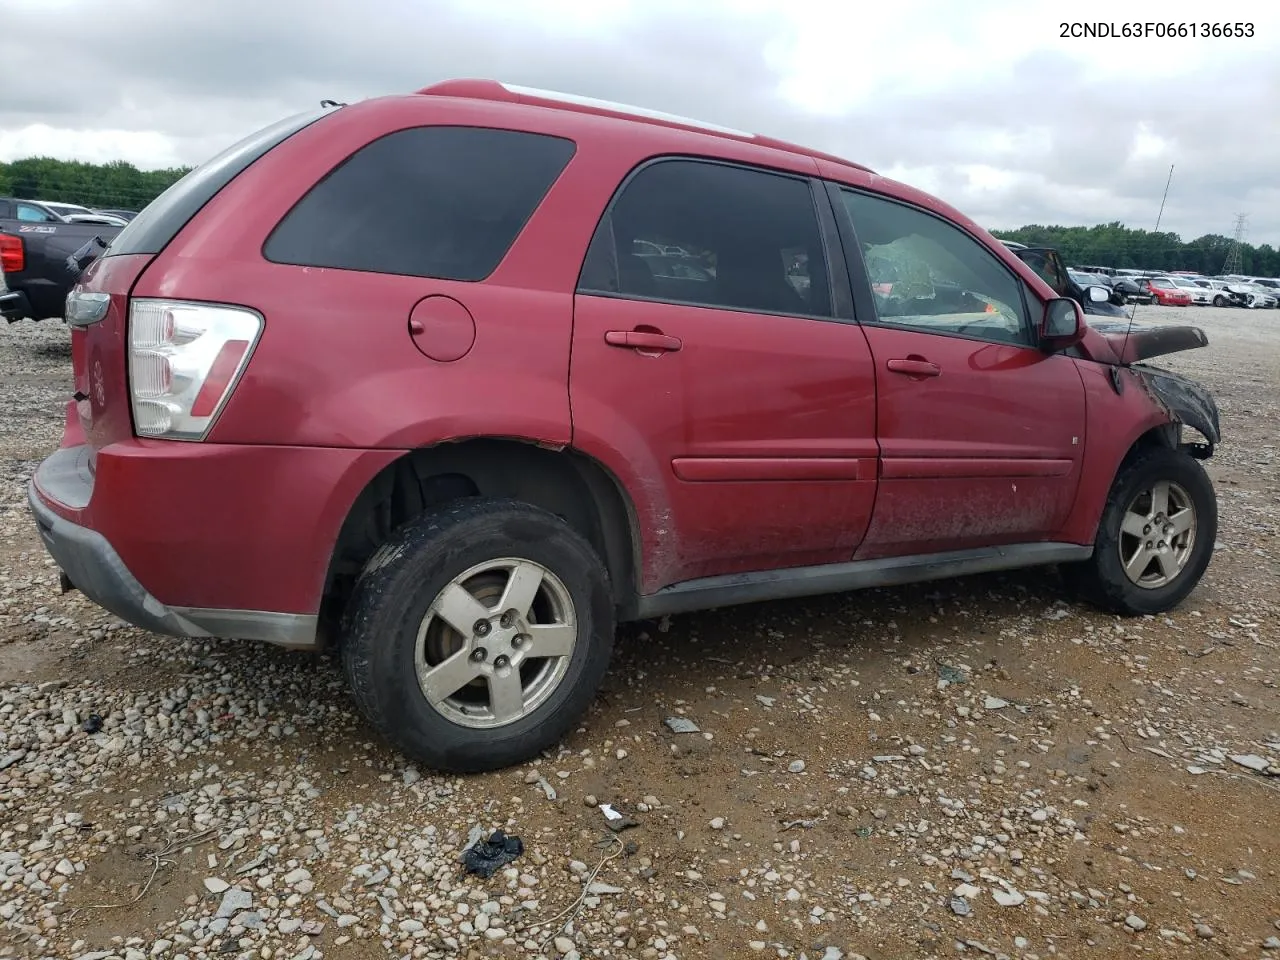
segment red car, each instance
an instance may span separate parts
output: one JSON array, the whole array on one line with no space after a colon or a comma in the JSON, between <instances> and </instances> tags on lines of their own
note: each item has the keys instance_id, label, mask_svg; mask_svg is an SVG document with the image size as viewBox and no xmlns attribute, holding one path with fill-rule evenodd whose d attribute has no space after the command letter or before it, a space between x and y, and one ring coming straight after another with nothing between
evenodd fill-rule
<instances>
[{"instance_id":1,"label":"red car","mask_svg":"<svg viewBox=\"0 0 1280 960\"><path fill-rule=\"evenodd\" d=\"M125 226L68 297L75 381L61 448L41 464L29 490L30 509L64 582L130 622L161 634L250 638L302 649L336 643L356 701L373 726L410 756L441 769L478 770L518 763L554 744L585 710L607 669L616 623L683 611L1054 563L1091 599L1120 614L1153 614L1179 604L1207 569L1218 519L1215 492L1200 462L1220 439L1217 406L1197 384L1135 361L1206 342L1194 328L1107 332L1086 326L1078 303L1059 296L981 227L937 199L834 156L690 120L486 81L451 81L422 91L320 110L267 127L191 173Z\"/></svg>"},{"instance_id":2,"label":"red car","mask_svg":"<svg viewBox=\"0 0 1280 960\"><path fill-rule=\"evenodd\" d=\"M1166 278L1155 277L1139 280L1139 285L1153 295L1156 304L1164 306L1178 306L1183 307L1190 306L1192 302L1190 295L1176 286L1172 281Z\"/></svg>"}]
</instances>

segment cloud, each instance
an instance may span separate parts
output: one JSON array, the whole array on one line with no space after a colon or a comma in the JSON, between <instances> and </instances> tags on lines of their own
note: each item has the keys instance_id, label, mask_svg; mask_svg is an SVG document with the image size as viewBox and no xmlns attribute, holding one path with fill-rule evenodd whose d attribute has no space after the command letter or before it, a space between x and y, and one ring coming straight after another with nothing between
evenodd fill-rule
<instances>
[{"instance_id":1,"label":"cloud","mask_svg":"<svg viewBox=\"0 0 1280 960\"><path fill-rule=\"evenodd\" d=\"M1061 19L1112 22L1116 5L1084 0L1063 13L1005 0L960 4L907 0L881 5L797 6L773 0L541 0L370 0L358 6L336 0L221 0L216 4L182 4L164 0L6 0L6 34L27 41L10 47L0 108L0 160L39 153L98 161L122 157L145 168L199 162L255 128L327 98L346 100L409 91L451 76L484 76L637 104L782 137L849 157L935 193L992 227L1120 220L1137 227L1153 227L1170 164L1176 169L1161 227L1185 236L1230 232L1236 212L1249 211L1251 241L1280 243L1280 210L1275 203L1280 138L1274 135L1280 92L1280 14L1253 9L1254 38L1060 39ZM1201 24L1208 17L1202 4L1171 0L1129 20Z\"/></svg>"}]
</instances>

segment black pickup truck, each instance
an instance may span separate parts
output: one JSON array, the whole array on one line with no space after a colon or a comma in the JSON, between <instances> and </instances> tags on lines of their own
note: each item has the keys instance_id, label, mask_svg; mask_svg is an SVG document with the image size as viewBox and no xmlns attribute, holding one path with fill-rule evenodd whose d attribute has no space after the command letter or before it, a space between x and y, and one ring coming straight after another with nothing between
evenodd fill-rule
<instances>
[{"instance_id":1,"label":"black pickup truck","mask_svg":"<svg viewBox=\"0 0 1280 960\"><path fill-rule=\"evenodd\" d=\"M99 254L122 227L100 224L67 222L40 204L0 196L0 248L8 291L0 294L0 316L11 322L26 318L37 320L62 317L67 294L84 266Z\"/></svg>"}]
</instances>

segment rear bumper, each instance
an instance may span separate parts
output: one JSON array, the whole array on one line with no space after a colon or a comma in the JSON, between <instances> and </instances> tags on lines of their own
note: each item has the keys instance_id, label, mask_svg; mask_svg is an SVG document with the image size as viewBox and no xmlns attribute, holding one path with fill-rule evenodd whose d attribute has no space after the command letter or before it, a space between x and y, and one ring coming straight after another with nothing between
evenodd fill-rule
<instances>
[{"instance_id":1,"label":"rear bumper","mask_svg":"<svg viewBox=\"0 0 1280 960\"><path fill-rule=\"evenodd\" d=\"M162 635L193 638L216 636L260 640L288 647L309 648L316 643L317 617L305 615L268 612L167 606L155 598L136 578L108 540L102 534L62 518L42 502L33 479L28 489L28 503L45 546L70 583L95 603L129 623Z\"/></svg>"},{"instance_id":2,"label":"rear bumper","mask_svg":"<svg viewBox=\"0 0 1280 960\"><path fill-rule=\"evenodd\" d=\"M88 445L62 447L41 464L28 489L29 506L47 551L74 586L103 608L142 628L172 636L253 639L289 647L311 647L317 644L318 611L336 535L356 494L397 451L221 445L135 440L102 447L92 464Z\"/></svg>"},{"instance_id":3,"label":"rear bumper","mask_svg":"<svg viewBox=\"0 0 1280 960\"><path fill-rule=\"evenodd\" d=\"M31 306L24 292L12 290L0 292L0 317L12 322L28 317L32 314Z\"/></svg>"}]
</instances>

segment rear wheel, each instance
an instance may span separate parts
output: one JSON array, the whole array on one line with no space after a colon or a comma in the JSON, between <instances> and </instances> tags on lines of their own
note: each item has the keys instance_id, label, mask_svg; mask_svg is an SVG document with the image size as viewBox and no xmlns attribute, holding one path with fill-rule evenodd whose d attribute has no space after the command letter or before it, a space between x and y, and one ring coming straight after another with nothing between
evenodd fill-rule
<instances>
[{"instance_id":1,"label":"rear wheel","mask_svg":"<svg viewBox=\"0 0 1280 960\"><path fill-rule=\"evenodd\" d=\"M1211 559L1217 528L1217 500L1210 479L1199 462L1181 451L1164 448L1151 451L1124 468L1116 478L1100 524L1092 558L1065 571L1069 579L1084 596L1107 611L1128 615L1143 615L1164 612L1176 606L1196 587Z\"/></svg>"},{"instance_id":2,"label":"rear wheel","mask_svg":"<svg viewBox=\"0 0 1280 960\"><path fill-rule=\"evenodd\" d=\"M373 556L359 580L344 619L341 659L358 706L373 726L406 755L438 770L478 772L523 762L556 743L588 706L608 666L613 641L614 612L604 567L588 543L557 516L516 501L466 499L410 522Z\"/></svg>"},{"instance_id":3,"label":"rear wheel","mask_svg":"<svg viewBox=\"0 0 1280 960\"><path fill-rule=\"evenodd\" d=\"M1216 294L1213 299L1213 305L1216 307L1224 307L1228 305L1228 298L1221 294Z\"/></svg>"}]
</instances>

